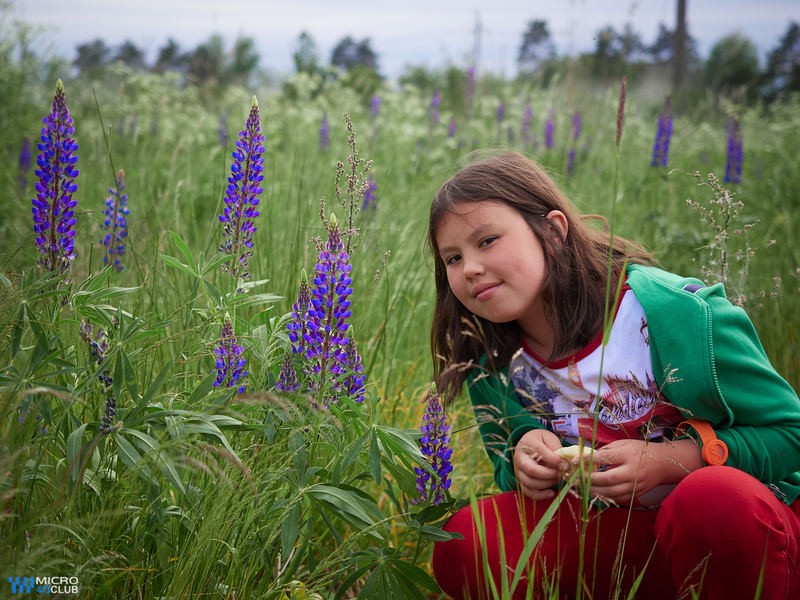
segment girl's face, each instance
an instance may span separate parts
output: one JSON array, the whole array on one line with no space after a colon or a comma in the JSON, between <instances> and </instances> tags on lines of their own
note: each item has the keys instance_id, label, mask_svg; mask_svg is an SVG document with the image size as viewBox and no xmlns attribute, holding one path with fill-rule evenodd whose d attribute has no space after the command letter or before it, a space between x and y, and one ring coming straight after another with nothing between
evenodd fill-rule
<instances>
[{"instance_id":1,"label":"girl's face","mask_svg":"<svg viewBox=\"0 0 800 600\"><path fill-rule=\"evenodd\" d=\"M541 291L547 274L544 251L541 243L522 216L516 209L500 201L487 200L478 202L456 203L435 228L435 238L441 258L445 266L449 285L455 296L469 311L494 323L517 322L527 336L535 340L542 338L542 327L548 327ZM560 211L552 211L545 216L564 239L567 227L566 218Z\"/></svg>"}]
</instances>

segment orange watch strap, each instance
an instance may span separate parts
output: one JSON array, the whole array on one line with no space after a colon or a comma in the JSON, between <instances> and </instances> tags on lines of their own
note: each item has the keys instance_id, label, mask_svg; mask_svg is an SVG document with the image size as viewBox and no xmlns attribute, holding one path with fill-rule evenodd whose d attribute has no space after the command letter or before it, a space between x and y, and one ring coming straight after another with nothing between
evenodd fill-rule
<instances>
[{"instance_id":1,"label":"orange watch strap","mask_svg":"<svg viewBox=\"0 0 800 600\"><path fill-rule=\"evenodd\" d=\"M704 461L709 465L721 465L725 463L729 455L727 444L718 438L713 428L707 421L696 419L690 419L681 423L677 429L678 434L684 433L687 427L692 427L698 434L702 443L701 455Z\"/></svg>"}]
</instances>

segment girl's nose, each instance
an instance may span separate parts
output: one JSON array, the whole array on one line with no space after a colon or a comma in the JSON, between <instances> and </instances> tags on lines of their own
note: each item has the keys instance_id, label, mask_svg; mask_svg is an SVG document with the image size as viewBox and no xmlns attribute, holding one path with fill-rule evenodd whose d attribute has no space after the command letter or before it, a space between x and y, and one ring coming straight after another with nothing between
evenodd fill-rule
<instances>
[{"instance_id":1,"label":"girl's nose","mask_svg":"<svg viewBox=\"0 0 800 600\"><path fill-rule=\"evenodd\" d=\"M474 277L483 273L485 269L481 261L474 257L469 257L465 256L463 259L464 263L463 270L465 276L469 278L470 277Z\"/></svg>"}]
</instances>

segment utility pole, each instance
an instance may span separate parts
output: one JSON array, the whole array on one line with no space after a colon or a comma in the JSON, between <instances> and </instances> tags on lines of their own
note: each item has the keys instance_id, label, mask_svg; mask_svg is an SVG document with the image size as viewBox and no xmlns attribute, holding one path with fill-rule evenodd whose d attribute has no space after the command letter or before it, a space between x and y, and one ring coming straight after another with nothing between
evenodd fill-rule
<instances>
[{"instance_id":1,"label":"utility pole","mask_svg":"<svg viewBox=\"0 0 800 600\"><path fill-rule=\"evenodd\" d=\"M676 97L679 90L683 82L687 68L687 41L686 8L687 0L677 0L677 14L673 53L673 97Z\"/></svg>"},{"instance_id":2,"label":"utility pole","mask_svg":"<svg viewBox=\"0 0 800 600\"><path fill-rule=\"evenodd\" d=\"M480 14L477 10L476 13L476 19L473 31L473 47L472 66L477 70L480 59L481 47L482 25Z\"/></svg>"}]
</instances>

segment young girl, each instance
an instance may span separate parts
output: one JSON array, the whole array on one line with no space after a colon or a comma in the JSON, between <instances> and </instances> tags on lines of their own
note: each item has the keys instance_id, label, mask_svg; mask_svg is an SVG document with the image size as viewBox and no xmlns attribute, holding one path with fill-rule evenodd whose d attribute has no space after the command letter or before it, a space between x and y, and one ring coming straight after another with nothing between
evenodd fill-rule
<instances>
[{"instance_id":1,"label":"young girl","mask_svg":"<svg viewBox=\"0 0 800 600\"><path fill-rule=\"evenodd\" d=\"M570 464L555 452L564 446L587 445L587 481L562 500L527 562L525 579L513 592L516 597L560 597L609 598L636 588L638 599L698 597L715 599L800 598L800 399L772 367L745 312L728 301L720 284L710 286L660 270L642 247L587 226L547 174L523 155L511 153L479 161L462 169L441 187L430 208L429 241L435 259L436 299L431 341L437 387L451 401L466 384L498 487L506 493L478 500L478 515L469 506L457 512L444 527L464 537L435 544L432 569L443 590L452 597L485 598L510 581L531 532L560 489Z\"/></svg>"}]
</instances>

